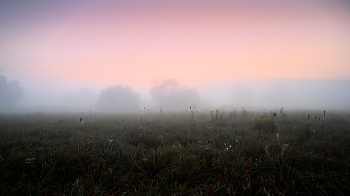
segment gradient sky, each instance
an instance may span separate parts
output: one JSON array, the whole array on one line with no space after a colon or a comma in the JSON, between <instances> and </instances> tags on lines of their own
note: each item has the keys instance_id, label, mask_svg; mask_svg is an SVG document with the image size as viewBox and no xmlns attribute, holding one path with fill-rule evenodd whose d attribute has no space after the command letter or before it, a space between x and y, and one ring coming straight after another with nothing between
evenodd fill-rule
<instances>
[{"instance_id":1,"label":"gradient sky","mask_svg":"<svg viewBox=\"0 0 350 196\"><path fill-rule=\"evenodd\" d=\"M186 85L193 86L216 82L239 79L276 78L339 79L350 79L350 4L345 1L327 0L287 0L283 1L271 0L265 1L251 0L243 2L225 0L221 1L189 0L166 1L120 0L116 1L96 0L73 1L63 0L56 1L38 0L25 1L13 0L2 0L0 4L0 71L11 80L17 80L25 87L54 87L65 89L76 87L104 88L109 85L123 84L140 89L147 89L155 82L173 78Z\"/></svg>"}]
</instances>

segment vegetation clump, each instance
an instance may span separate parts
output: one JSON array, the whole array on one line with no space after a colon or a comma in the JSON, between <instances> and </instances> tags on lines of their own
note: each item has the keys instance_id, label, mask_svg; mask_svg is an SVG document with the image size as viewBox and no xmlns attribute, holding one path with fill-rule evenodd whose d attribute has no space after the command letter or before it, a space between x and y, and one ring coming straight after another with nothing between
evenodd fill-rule
<instances>
[{"instance_id":1,"label":"vegetation clump","mask_svg":"<svg viewBox=\"0 0 350 196\"><path fill-rule=\"evenodd\" d=\"M252 119L254 128L256 130L267 132L267 133L270 132L272 133L277 131L279 129L273 119L272 121L271 118L268 118L267 115L262 115L264 116L259 116L258 118L254 118Z\"/></svg>"}]
</instances>

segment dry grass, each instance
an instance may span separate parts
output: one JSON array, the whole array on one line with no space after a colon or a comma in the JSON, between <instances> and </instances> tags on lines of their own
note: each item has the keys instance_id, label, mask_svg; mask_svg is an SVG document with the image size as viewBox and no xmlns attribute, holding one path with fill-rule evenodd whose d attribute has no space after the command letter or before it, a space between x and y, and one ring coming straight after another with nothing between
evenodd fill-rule
<instances>
[{"instance_id":1,"label":"dry grass","mask_svg":"<svg viewBox=\"0 0 350 196\"><path fill-rule=\"evenodd\" d=\"M295 118L296 114L284 112L283 123L277 114L276 121L280 130L278 141L275 134L255 130L252 120L264 114L246 112L239 118L233 118L229 115L218 125L213 124L210 113L196 113L196 125L193 129L193 119L177 113L148 114L146 123L139 123L139 115L113 115L93 114L92 123L83 124L84 118L80 122L80 114L29 114L12 116L3 114L0 118L0 140L1 144L0 165L0 195L124 195L207 195L350 195L349 167L350 159L349 135L342 120L331 113L327 113L327 132L321 131L325 128L315 120L308 121L306 112L297 114L304 117Z\"/></svg>"}]
</instances>

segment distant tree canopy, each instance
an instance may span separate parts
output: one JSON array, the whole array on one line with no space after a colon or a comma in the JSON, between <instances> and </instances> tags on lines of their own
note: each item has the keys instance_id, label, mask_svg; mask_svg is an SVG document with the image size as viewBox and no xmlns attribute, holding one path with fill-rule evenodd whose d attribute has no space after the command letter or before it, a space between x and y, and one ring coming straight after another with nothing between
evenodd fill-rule
<instances>
[{"instance_id":1,"label":"distant tree canopy","mask_svg":"<svg viewBox=\"0 0 350 196\"><path fill-rule=\"evenodd\" d=\"M139 94L135 93L130 87L118 85L119 86L109 86L104 90L102 90L96 102L96 108L98 111L107 112L111 112L115 113L126 112L136 111L136 109L140 102L140 98Z\"/></svg>"},{"instance_id":2,"label":"distant tree canopy","mask_svg":"<svg viewBox=\"0 0 350 196\"><path fill-rule=\"evenodd\" d=\"M5 76L1 75L0 76L0 112L9 112L13 110L17 102L20 101L23 96L23 88L19 85L18 81L15 81L7 82L7 78Z\"/></svg>"},{"instance_id":3,"label":"distant tree canopy","mask_svg":"<svg viewBox=\"0 0 350 196\"><path fill-rule=\"evenodd\" d=\"M162 84L157 84L152 87L150 91L151 95L153 99L159 107L163 107L170 110L183 110L187 109L191 105L193 105L200 104L201 100L195 88L188 88L181 86L180 86L178 82L174 80L166 80L161 83Z\"/></svg>"}]
</instances>

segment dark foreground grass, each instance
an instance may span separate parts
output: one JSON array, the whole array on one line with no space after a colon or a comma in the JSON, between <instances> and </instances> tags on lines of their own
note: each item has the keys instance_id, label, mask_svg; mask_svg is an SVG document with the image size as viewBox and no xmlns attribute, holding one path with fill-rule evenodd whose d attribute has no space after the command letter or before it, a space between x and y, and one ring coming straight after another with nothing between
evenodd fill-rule
<instances>
[{"instance_id":1,"label":"dark foreground grass","mask_svg":"<svg viewBox=\"0 0 350 196\"><path fill-rule=\"evenodd\" d=\"M350 166L349 139L345 122L335 115L329 115L326 128L318 122L305 120L305 114L300 113L298 118L293 114L275 119L280 133L278 139L274 133L262 130L255 130L254 119L263 115L251 113L242 117L226 117L219 122L212 122L210 113L195 116L180 114L148 115L147 120L134 116L101 115L95 114L80 121L80 116L72 114L48 114L2 115L0 119L0 140L1 144L0 171L0 195L7 195L211 195L350 195Z\"/></svg>"}]
</instances>

